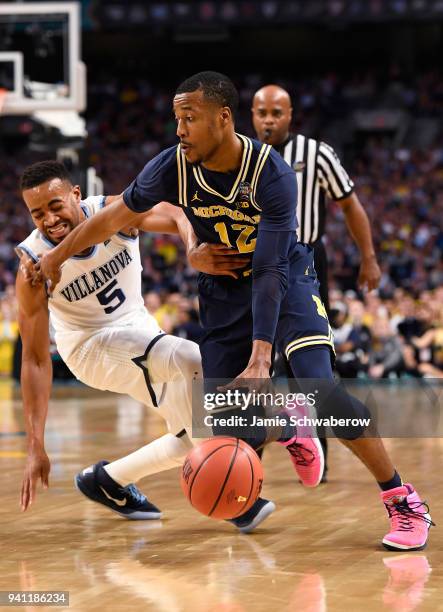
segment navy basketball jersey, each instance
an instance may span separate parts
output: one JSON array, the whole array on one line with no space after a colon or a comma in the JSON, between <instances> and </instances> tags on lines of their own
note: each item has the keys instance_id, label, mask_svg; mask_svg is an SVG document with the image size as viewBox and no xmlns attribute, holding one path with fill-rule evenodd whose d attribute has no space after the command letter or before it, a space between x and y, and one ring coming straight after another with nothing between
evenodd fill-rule
<instances>
[{"instance_id":1,"label":"navy basketball jersey","mask_svg":"<svg viewBox=\"0 0 443 612\"><path fill-rule=\"evenodd\" d=\"M234 172L223 173L208 170L201 165L188 163L179 145L166 150L149 162L135 180L124 192L124 200L127 206L137 212L147 211L160 201L165 200L182 207L200 242L222 243L235 248L242 253L252 253L256 246L258 226L273 231L294 231L296 227L296 178L294 172L270 146L238 134L243 144L243 152L240 168Z\"/></svg>"},{"instance_id":2,"label":"navy basketball jersey","mask_svg":"<svg viewBox=\"0 0 443 612\"><path fill-rule=\"evenodd\" d=\"M292 342L297 342L313 337L320 343L330 342L327 332L328 321L320 310L317 283L312 262L311 248L297 243L296 229L297 182L295 172L272 147L241 135L237 135L244 147L240 167L234 172L218 172L206 169L202 164L188 164L179 145L166 150L150 161L123 194L126 205L135 212L144 212L164 200L182 207L200 241L230 245L243 253L253 253L252 279L247 269L243 273L243 283L231 278L216 277L208 278L213 288L205 295L199 286L200 311L205 332L217 334L221 328L229 344L244 336L250 351L251 339L273 343L279 324L278 341L283 351ZM208 374L208 362L214 361L212 353L209 359L203 358L205 373ZM226 283L230 285L227 299L219 296L226 296ZM293 328L294 316L297 320L297 330ZM241 330L249 320L248 331ZM236 297L231 304L233 290Z\"/></svg>"}]
</instances>

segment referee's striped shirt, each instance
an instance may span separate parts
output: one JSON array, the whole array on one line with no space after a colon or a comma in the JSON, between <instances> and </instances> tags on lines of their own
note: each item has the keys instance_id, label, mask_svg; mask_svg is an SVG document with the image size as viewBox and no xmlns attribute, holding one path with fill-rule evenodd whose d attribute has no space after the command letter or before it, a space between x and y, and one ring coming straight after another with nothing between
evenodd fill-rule
<instances>
[{"instance_id":1,"label":"referee's striped shirt","mask_svg":"<svg viewBox=\"0 0 443 612\"><path fill-rule=\"evenodd\" d=\"M306 243L315 243L323 234L325 229L326 207L326 199L339 200L349 196L353 192L354 184L343 167L333 148L325 143L300 135L290 135L286 142L275 148L289 165L295 170L298 184L298 191L297 216L299 228L297 232L299 241Z\"/></svg>"}]
</instances>

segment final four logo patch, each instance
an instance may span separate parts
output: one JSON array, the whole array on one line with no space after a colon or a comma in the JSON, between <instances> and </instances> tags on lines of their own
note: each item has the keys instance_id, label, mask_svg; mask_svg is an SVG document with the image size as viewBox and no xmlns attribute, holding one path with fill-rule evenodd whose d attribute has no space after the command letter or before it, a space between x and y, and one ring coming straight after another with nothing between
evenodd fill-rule
<instances>
[{"instance_id":1,"label":"final four logo patch","mask_svg":"<svg viewBox=\"0 0 443 612\"><path fill-rule=\"evenodd\" d=\"M236 204L237 208L248 208L251 201L250 199L252 190L250 183L243 181L239 183L238 196L238 200Z\"/></svg>"},{"instance_id":2,"label":"final four logo patch","mask_svg":"<svg viewBox=\"0 0 443 612\"><path fill-rule=\"evenodd\" d=\"M245 200L249 201L251 191L252 191L250 183L243 181L239 183L239 199L241 200Z\"/></svg>"}]
</instances>

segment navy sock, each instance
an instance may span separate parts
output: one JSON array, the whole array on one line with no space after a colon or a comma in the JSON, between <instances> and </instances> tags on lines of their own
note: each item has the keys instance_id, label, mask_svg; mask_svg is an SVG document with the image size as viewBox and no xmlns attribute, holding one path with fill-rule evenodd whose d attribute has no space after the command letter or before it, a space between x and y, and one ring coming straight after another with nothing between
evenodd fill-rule
<instances>
[{"instance_id":1,"label":"navy sock","mask_svg":"<svg viewBox=\"0 0 443 612\"><path fill-rule=\"evenodd\" d=\"M396 470L393 477L389 480L385 482L378 482L378 484L382 491L387 491L394 488L402 486L402 480Z\"/></svg>"}]
</instances>

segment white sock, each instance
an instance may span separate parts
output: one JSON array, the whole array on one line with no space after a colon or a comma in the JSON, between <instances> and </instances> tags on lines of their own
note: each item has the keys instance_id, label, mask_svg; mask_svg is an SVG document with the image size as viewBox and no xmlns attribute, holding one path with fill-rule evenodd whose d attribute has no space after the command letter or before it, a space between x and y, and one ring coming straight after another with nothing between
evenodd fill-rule
<instances>
[{"instance_id":1,"label":"white sock","mask_svg":"<svg viewBox=\"0 0 443 612\"><path fill-rule=\"evenodd\" d=\"M110 463L104 467L107 473L121 486L126 486L152 474L158 473L182 465L185 457L192 445L186 434L179 439L170 432L127 456Z\"/></svg>"}]
</instances>

